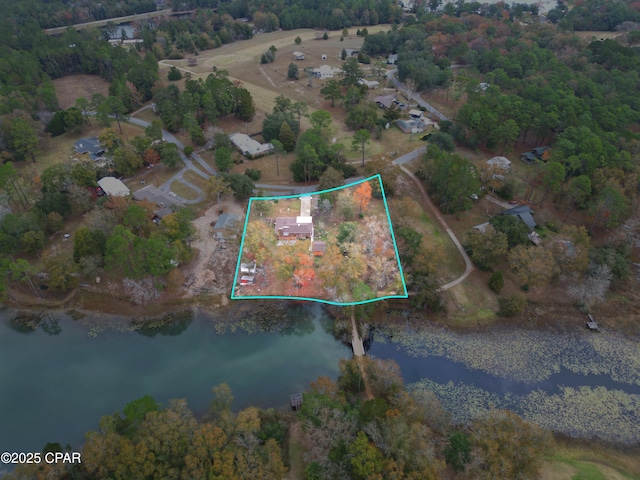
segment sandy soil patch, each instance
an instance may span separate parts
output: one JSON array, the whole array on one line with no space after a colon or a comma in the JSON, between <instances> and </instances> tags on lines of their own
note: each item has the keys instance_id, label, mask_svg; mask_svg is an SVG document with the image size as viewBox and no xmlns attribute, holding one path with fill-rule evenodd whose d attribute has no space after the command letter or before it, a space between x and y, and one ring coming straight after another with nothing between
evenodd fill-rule
<instances>
[{"instance_id":1,"label":"sandy soil patch","mask_svg":"<svg viewBox=\"0 0 640 480\"><path fill-rule=\"evenodd\" d=\"M81 74L62 77L52 81L58 100L60 108L67 109L73 106L76 99L82 97L91 100L92 95L99 93L106 96L108 95L109 82L96 75L89 75Z\"/></svg>"},{"instance_id":2,"label":"sandy soil patch","mask_svg":"<svg viewBox=\"0 0 640 480\"><path fill-rule=\"evenodd\" d=\"M220 208L216 203L209 207L202 216L196 219L193 223L198 232L198 238L191 246L199 252L196 257L184 272L188 284L191 277L193 282L186 288L186 296L190 297L199 293L216 294L230 294L236 267L239 239L226 241L226 248L222 248L222 244L214 240L211 223L216 221L220 215L220 211L237 214L244 218L244 211L241 205L231 202L221 202Z\"/></svg>"}]
</instances>

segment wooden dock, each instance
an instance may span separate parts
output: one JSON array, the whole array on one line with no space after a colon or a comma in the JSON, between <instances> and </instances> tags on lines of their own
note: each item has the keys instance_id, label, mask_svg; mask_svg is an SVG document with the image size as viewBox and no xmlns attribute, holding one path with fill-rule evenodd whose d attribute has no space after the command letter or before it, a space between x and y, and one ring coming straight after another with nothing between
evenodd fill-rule
<instances>
[{"instance_id":1,"label":"wooden dock","mask_svg":"<svg viewBox=\"0 0 640 480\"><path fill-rule=\"evenodd\" d=\"M352 349L355 357L361 357L365 355L364 347L362 339L359 336L353 311L351 316L352 328Z\"/></svg>"},{"instance_id":2,"label":"wooden dock","mask_svg":"<svg viewBox=\"0 0 640 480\"><path fill-rule=\"evenodd\" d=\"M600 332L598 324L593 317L589 313L588 317L588 321L586 323L587 328L592 331L596 332Z\"/></svg>"},{"instance_id":3,"label":"wooden dock","mask_svg":"<svg viewBox=\"0 0 640 480\"><path fill-rule=\"evenodd\" d=\"M302 405L303 399L303 395L300 393L290 394L290 403L293 410L299 410Z\"/></svg>"}]
</instances>

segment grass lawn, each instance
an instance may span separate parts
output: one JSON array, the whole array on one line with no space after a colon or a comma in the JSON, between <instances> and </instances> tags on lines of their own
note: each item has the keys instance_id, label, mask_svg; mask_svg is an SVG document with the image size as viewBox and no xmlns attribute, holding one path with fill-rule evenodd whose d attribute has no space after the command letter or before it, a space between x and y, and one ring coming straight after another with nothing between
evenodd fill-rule
<instances>
[{"instance_id":1,"label":"grass lawn","mask_svg":"<svg viewBox=\"0 0 640 480\"><path fill-rule=\"evenodd\" d=\"M206 191L208 187L208 181L198 174L188 169L183 175L186 180L202 189L204 191Z\"/></svg>"},{"instance_id":2,"label":"grass lawn","mask_svg":"<svg viewBox=\"0 0 640 480\"><path fill-rule=\"evenodd\" d=\"M155 120L157 120L161 121L159 116L154 113L152 109L145 109L135 114L134 117L138 119L146 121L151 123Z\"/></svg>"},{"instance_id":3,"label":"grass lawn","mask_svg":"<svg viewBox=\"0 0 640 480\"><path fill-rule=\"evenodd\" d=\"M276 155L269 155L253 160L245 159L243 163L235 165L232 169L232 173L239 173L243 174L247 168L257 169L261 171L261 177L258 183L288 184L293 183L293 176L289 166L295 161L295 153L289 153L278 155L279 173L279 177L276 172Z\"/></svg>"},{"instance_id":4,"label":"grass lawn","mask_svg":"<svg viewBox=\"0 0 640 480\"><path fill-rule=\"evenodd\" d=\"M175 179L170 186L171 190L179 196L187 200L192 200L198 198L198 193L193 190L185 185L181 182Z\"/></svg>"},{"instance_id":5,"label":"grass lawn","mask_svg":"<svg viewBox=\"0 0 640 480\"><path fill-rule=\"evenodd\" d=\"M543 465L540 478L547 480L615 480L640 479L640 456L636 450L624 452L595 444L584 446L579 445L575 446L560 441L554 449L554 453Z\"/></svg>"}]
</instances>

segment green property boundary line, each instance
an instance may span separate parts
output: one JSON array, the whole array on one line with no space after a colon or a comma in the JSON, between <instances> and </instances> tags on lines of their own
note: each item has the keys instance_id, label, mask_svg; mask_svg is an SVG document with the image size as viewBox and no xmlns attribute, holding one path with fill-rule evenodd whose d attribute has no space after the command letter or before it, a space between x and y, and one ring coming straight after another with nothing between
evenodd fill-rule
<instances>
[{"instance_id":1,"label":"green property boundary line","mask_svg":"<svg viewBox=\"0 0 640 480\"><path fill-rule=\"evenodd\" d=\"M322 303L339 306L344 306L359 305L388 299L399 298L408 298L408 293L398 251L395 237L385 193L380 174L376 174L362 180L338 187L316 192L291 195L282 196L260 197L251 197L249 200L238 258L234 278L231 295L231 300L260 299L303 300ZM291 198L298 198L315 195L319 195L333 191L352 187L359 184L373 180L377 179L379 183L381 191L397 262L404 291L404 295L390 295L362 301L352 302L335 302L318 298L287 296L258 296L254 295L242 296L236 296L235 293L236 284L241 263L241 255L242 255L251 206L254 200L277 200Z\"/></svg>"}]
</instances>

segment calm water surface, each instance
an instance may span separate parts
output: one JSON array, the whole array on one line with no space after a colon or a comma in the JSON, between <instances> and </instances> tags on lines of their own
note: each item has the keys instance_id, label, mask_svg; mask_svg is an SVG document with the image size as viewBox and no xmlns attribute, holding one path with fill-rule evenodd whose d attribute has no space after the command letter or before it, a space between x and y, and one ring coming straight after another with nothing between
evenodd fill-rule
<instances>
[{"instance_id":1,"label":"calm water surface","mask_svg":"<svg viewBox=\"0 0 640 480\"><path fill-rule=\"evenodd\" d=\"M100 417L122 409L127 403L148 393L164 405L170 398L186 398L192 410L202 412L207 409L213 386L225 382L229 384L236 399L234 407L239 408L252 404L263 407L277 407L287 405L290 393L303 391L320 375L337 378L339 359L351 357L350 349L337 341L320 326L322 311L317 305L308 308L313 315L307 320L305 330L296 334L263 333L249 334L244 332L216 334L210 317L198 316L181 333L169 330L153 336L132 332L103 332L96 338L89 337L87 327L63 314L55 314L60 332L48 335L43 329L17 329L11 322L16 312L0 309L0 451L40 451L48 441L80 446L84 433L97 427Z\"/></svg>"},{"instance_id":2,"label":"calm water surface","mask_svg":"<svg viewBox=\"0 0 640 480\"><path fill-rule=\"evenodd\" d=\"M236 408L252 405L263 407L285 407L290 393L303 391L320 375L337 378L339 359L352 357L350 349L334 339L322 326L328 323L321 306L313 305L288 309L294 330L283 333L216 333L214 318L203 314L169 328L140 333L108 331L91 338L88 326L59 312L49 318L56 321L43 329L18 328L11 321L17 314L13 311L0 309L0 451L40 451L47 442L69 443L77 448L82 444L84 432L97 428L100 417L122 409L129 402L148 393L164 405L171 398L185 398L196 413L206 412L213 386L225 382L232 386ZM396 342L373 342L368 352L372 357L393 359L399 363L406 384L426 379L441 384L452 382L477 387L491 393L525 395L538 389L550 394L558 393L558 386L601 386L637 396L640 392L640 385L616 382L608 375L582 375L563 369L540 383L528 383L513 381L472 368L442 356L412 356Z\"/></svg>"}]
</instances>

